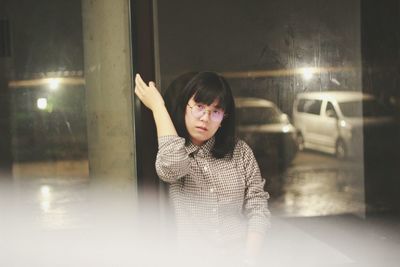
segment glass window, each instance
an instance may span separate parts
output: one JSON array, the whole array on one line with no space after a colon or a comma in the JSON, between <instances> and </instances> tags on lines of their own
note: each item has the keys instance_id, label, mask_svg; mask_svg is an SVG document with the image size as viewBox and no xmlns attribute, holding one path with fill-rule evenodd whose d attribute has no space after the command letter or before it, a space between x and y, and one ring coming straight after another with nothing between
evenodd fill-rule
<instances>
[{"instance_id":1,"label":"glass window","mask_svg":"<svg viewBox=\"0 0 400 267\"><path fill-rule=\"evenodd\" d=\"M92 188L96 186L96 194L91 194L93 204L107 197L107 204L118 197L124 204L133 214L135 173L132 96L131 62L129 22L129 1L38 0L34 1L1 1L0 17L0 209L2 214L0 236L17 244L26 239L33 240L38 233L44 249L50 233L59 240L66 240L61 232L67 229L82 229L92 225L90 216L100 210L106 215L112 208L105 211L104 205L86 205ZM10 246L10 258L4 262L15 262L14 254L18 246ZM30 229L22 235L18 235L19 229ZM105 192L104 188L113 188L114 192ZM104 17L106 12L112 12L113 16ZM24 261L33 262L28 254ZM20 262L15 265L30 265ZM91 161L89 178L89 156ZM40 261L41 254L35 258ZM69 259L60 259L64 262Z\"/></svg>"},{"instance_id":2,"label":"glass window","mask_svg":"<svg viewBox=\"0 0 400 267\"><path fill-rule=\"evenodd\" d=\"M238 121L240 125L256 125L269 124L280 123L282 122L281 113L277 111L274 107L241 107L236 109L236 116L238 117Z\"/></svg>"},{"instance_id":3,"label":"glass window","mask_svg":"<svg viewBox=\"0 0 400 267\"><path fill-rule=\"evenodd\" d=\"M304 99L300 99L298 102L297 107L297 111L300 112L304 112L304 106L306 102L306 100Z\"/></svg>"},{"instance_id":4,"label":"glass window","mask_svg":"<svg viewBox=\"0 0 400 267\"><path fill-rule=\"evenodd\" d=\"M303 108L305 113L308 113L318 115L320 114L322 102L321 100L305 100Z\"/></svg>"},{"instance_id":5,"label":"glass window","mask_svg":"<svg viewBox=\"0 0 400 267\"><path fill-rule=\"evenodd\" d=\"M333 105L332 102L328 101L326 106L326 110L325 114L329 116L330 117L332 117L337 118L337 114Z\"/></svg>"},{"instance_id":6,"label":"glass window","mask_svg":"<svg viewBox=\"0 0 400 267\"><path fill-rule=\"evenodd\" d=\"M272 102L283 114L279 115L272 108L250 107L237 107L239 126L238 137L246 141L255 152L263 177L267 177L266 188L271 194L271 204L280 214L299 215L316 215L346 212L363 213L364 204L363 178L359 171L363 166L358 157L350 171L336 155L362 150L359 142L349 149L332 136L326 137L321 134L334 135L335 124L330 131L318 116L305 116L304 112L319 115L322 108L322 101L305 99L298 102L299 118L290 118L296 96L301 93L362 90L360 71L359 67L361 62L360 1L289 1L255 1L250 4L246 2L222 0L186 1L157 1L157 16L156 21L159 58L159 78L163 92L178 77L186 72L213 70L226 77L232 88L235 98L263 99ZM331 177L343 177L344 182L356 195L340 191ZM327 192L303 190L311 183L313 188L325 188ZM345 200L352 204L340 205ZM279 118L287 117L283 124ZM343 176L353 177L351 182ZM313 207L316 202L322 209ZM309 164L306 169L301 166L305 164ZM341 170L346 167L346 174ZM328 190L327 183L332 185Z\"/></svg>"},{"instance_id":7,"label":"glass window","mask_svg":"<svg viewBox=\"0 0 400 267\"><path fill-rule=\"evenodd\" d=\"M7 54L6 77L2 78L7 85L10 115L9 114L11 139L9 140L11 147L12 170L14 178L21 177L62 177L67 176L88 177L86 117L85 80L83 69L82 13L80 0L66 2L56 1L8 1L6 7L8 21L2 20L2 35L12 37L12 39L5 39L9 46L2 44L2 51Z\"/></svg>"}]
</instances>

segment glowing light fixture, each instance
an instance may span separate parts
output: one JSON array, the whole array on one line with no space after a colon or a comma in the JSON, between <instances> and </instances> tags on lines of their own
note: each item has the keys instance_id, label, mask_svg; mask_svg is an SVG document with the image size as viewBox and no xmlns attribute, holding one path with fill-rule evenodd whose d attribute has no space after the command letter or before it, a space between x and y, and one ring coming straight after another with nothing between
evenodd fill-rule
<instances>
[{"instance_id":1,"label":"glowing light fixture","mask_svg":"<svg viewBox=\"0 0 400 267\"><path fill-rule=\"evenodd\" d=\"M315 72L314 68L302 68L301 71L301 73L303 77L303 79L307 81L312 79L313 76Z\"/></svg>"},{"instance_id":2,"label":"glowing light fixture","mask_svg":"<svg viewBox=\"0 0 400 267\"><path fill-rule=\"evenodd\" d=\"M47 99L45 98L38 98L37 101L37 107L42 110L45 110L47 107Z\"/></svg>"},{"instance_id":3,"label":"glowing light fixture","mask_svg":"<svg viewBox=\"0 0 400 267\"><path fill-rule=\"evenodd\" d=\"M286 125L282 127L282 131L285 133L289 132L290 128L288 125Z\"/></svg>"},{"instance_id":4,"label":"glowing light fixture","mask_svg":"<svg viewBox=\"0 0 400 267\"><path fill-rule=\"evenodd\" d=\"M55 78L51 78L50 80L49 78L48 84L49 82L49 87L51 90L55 90L59 88L60 83L60 79Z\"/></svg>"}]
</instances>

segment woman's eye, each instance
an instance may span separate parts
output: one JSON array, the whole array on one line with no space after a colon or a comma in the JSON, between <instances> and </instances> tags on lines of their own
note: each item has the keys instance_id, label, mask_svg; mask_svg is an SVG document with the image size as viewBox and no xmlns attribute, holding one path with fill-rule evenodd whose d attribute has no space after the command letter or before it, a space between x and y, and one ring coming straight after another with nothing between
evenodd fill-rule
<instances>
[{"instance_id":1,"label":"woman's eye","mask_svg":"<svg viewBox=\"0 0 400 267\"><path fill-rule=\"evenodd\" d=\"M205 109L205 106L200 104L198 104L196 105L197 109L201 111Z\"/></svg>"}]
</instances>

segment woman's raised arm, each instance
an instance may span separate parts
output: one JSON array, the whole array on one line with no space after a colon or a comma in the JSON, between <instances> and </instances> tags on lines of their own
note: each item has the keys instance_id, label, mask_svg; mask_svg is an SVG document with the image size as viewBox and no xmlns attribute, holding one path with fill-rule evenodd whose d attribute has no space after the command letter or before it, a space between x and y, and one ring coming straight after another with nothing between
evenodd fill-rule
<instances>
[{"instance_id":1,"label":"woman's raised arm","mask_svg":"<svg viewBox=\"0 0 400 267\"><path fill-rule=\"evenodd\" d=\"M135 93L143 103L147 107L152 111L157 129L159 147L155 164L156 170L159 177L163 180L170 183L175 182L188 173L190 169L190 163L189 158L184 146L185 140L177 136L177 133L170 116L165 106L163 98L154 84L154 82L150 82L147 86L138 73L135 78Z\"/></svg>"},{"instance_id":2,"label":"woman's raised arm","mask_svg":"<svg viewBox=\"0 0 400 267\"><path fill-rule=\"evenodd\" d=\"M159 137L170 135L177 135L177 133L170 116L167 110L163 99L159 91L155 86L154 82L151 82L147 85L143 80L139 74L136 74L135 79L135 93L146 107L147 107L152 111L156 126L158 138Z\"/></svg>"}]
</instances>

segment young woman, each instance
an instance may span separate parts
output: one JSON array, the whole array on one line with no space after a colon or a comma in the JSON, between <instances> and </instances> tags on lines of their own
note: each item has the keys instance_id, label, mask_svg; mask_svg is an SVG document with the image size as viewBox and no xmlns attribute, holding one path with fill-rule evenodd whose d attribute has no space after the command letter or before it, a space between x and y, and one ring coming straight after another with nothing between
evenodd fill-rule
<instances>
[{"instance_id":1,"label":"young woman","mask_svg":"<svg viewBox=\"0 0 400 267\"><path fill-rule=\"evenodd\" d=\"M259 253L269 222L269 212L267 203L268 195L263 189L264 183L254 156L248 145L235 137L235 110L234 101L231 90L226 80L221 76L212 72L202 72L193 75L189 82L177 95L173 114L169 114L166 108L162 97L153 82L145 83L137 73L135 92L141 101L152 111L157 129L159 147L156 162L156 169L160 179L170 184L170 196L174 208L177 225L179 240L201 240L211 245L226 248L242 244L246 251L247 256L252 257Z\"/></svg>"}]
</instances>

